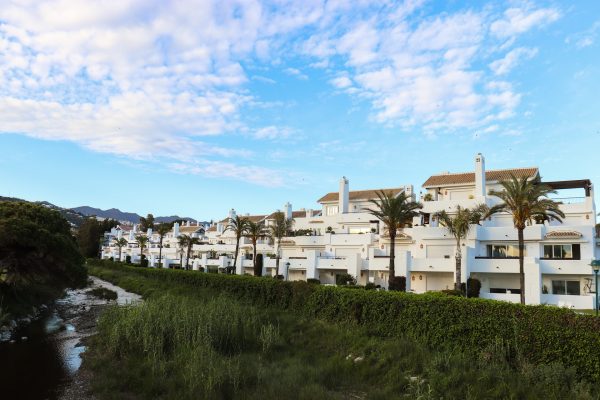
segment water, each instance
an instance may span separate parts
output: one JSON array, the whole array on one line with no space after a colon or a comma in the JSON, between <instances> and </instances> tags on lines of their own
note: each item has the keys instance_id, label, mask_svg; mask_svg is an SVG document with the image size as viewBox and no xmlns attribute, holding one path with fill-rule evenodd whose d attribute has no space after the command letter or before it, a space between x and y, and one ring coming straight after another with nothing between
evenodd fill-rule
<instances>
[{"instance_id":1,"label":"water","mask_svg":"<svg viewBox=\"0 0 600 400\"><path fill-rule=\"evenodd\" d=\"M105 305L106 301L90 296L86 293L92 287L103 286L118 293L117 304L123 304L140 301L140 297L99 279L92 277L93 284L86 289L70 290L63 299L57 301L55 309L49 311L39 319L17 330L13 336L14 343L0 343L0 396L2 400L23 399L40 400L44 399L51 400L60 399L64 389L71 381L81 366L81 354L86 350L81 340L95 332L95 318L100 308Z\"/></svg>"}]
</instances>

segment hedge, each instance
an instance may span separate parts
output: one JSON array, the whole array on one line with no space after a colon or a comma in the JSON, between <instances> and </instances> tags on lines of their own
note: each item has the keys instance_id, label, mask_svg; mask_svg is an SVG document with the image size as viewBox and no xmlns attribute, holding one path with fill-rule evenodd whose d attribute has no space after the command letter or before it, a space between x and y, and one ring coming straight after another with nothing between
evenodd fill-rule
<instances>
[{"instance_id":1,"label":"hedge","mask_svg":"<svg viewBox=\"0 0 600 400\"><path fill-rule=\"evenodd\" d=\"M600 319L590 315L579 315L567 309L548 306L526 306L499 301L454 297L438 294L414 294L401 292L350 290L345 288L309 284L305 282L286 282L270 278L219 274L209 274L190 271L131 267L111 261L88 260L88 265L117 269L128 273L175 284L183 284L225 292L256 305L279 307L333 322L346 322L364 326L375 334L389 336L407 336L423 342L432 347L452 348L482 356L503 350L510 360L526 361L535 364L558 362L576 369L578 374L589 379L600 379Z\"/></svg>"}]
</instances>

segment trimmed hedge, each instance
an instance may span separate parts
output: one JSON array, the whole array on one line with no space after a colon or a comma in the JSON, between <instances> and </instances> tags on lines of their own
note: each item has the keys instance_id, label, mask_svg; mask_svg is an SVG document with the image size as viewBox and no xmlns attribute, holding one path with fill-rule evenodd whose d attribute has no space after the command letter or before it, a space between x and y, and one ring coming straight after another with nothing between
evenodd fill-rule
<instances>
[{"instance_id":1,"label":"trimmed hedge","mask_svg":"<svg viewBox=\"0 0 600 400\"><path fill-rule=\"evenodd\" d=\"M257 305L272 306L292 310L333 322L347 322L366 326L372 332L379 335L412 337L433 347L454 348L473 352L477 357L503 350L510 360L519 360L537 364L560 362L566 366L574 367L580 375L589 379L600 379L600 319L590 315L579 315L567 309L545 306L526 306L491 300L454 297L434 293L421 295L399 292L355 290L297 282L280 281L272 278L218 274L208 274L191 271L135 268L120 263L88 259L88 265L120 270L129 274L162 281L208 288L224 292Z\"/></svg>"}]
</instances>

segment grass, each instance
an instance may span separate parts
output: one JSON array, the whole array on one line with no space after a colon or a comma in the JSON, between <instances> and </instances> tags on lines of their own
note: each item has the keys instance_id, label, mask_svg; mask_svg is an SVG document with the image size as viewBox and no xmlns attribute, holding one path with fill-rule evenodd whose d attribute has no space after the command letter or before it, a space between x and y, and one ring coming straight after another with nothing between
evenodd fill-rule
<instances>
[{"instance_id":1,"label":"grass","mask_svg":"<svg viewBox=\"0 0 600 400\"><path fill-rule=\"evenodd\" d=\"M251 306L221 293L152 280L122 271L92 268L91 273L144 296L145 302L137 306L111 307L100 318L99 331L85 354L84 364L94 371L94 391L102 399L342 399L597 399L599 394L590 384L579 379L574 371L557 364L533 366L525 359L509 363L501 342L474 357L457 351L431 349L414 339L381 337L365 327L329 323L288 312Z\"/></svg>"},{"instance_id":2,"label":"grass","mask_svg":"<svg viewBox=\"0 0 600 400\"><path fill-rule=\"evenodd\" d=\"M118 296L116 292L106 288L100 287L92 289L90 291L89 289L88 293L98 298L105 300L116 300Z\"/></svg>"}]
</instances>

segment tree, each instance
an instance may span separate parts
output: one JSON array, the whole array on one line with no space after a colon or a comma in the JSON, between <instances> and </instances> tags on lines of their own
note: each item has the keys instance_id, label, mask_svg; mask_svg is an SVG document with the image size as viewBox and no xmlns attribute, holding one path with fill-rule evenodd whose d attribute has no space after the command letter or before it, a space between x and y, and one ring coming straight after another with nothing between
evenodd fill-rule
<instances>
[{"instance_id":1,"label":"tree","mask_svg":"<svg viewBox=\"0 0 600 400\"><path fill-rule=\"evenodd\" d=\"M292 228L294 220L290 218L288 219L283 212L277 211L274 215L274 219L273 223L269 227L269 236L276 241L276 276L280 275L279 274L279 267L281 254L280 253L280 247L281 239L287 235Z\"/></svg>"},{"instance_id":2,"label":"tree","mask_svg":"<svg viewBox=\"0 0 600 400\"><path fill-rule=\"evenodd\" d=\"M114 245L119 248L119 252L118 261L121 261L122 249L122 247L124 247L128 245L128 241L124 238L120 238L118 239L114 239Z\"/></svg>"},{"instance_id":3,"label":"tree","mask_svg":"<svg viewBox=\"0 0 600 400\"><path fill-rule=\"evenodd\" d=\"M489 210L486 205L482 204L477 206L473 209L465 208L458 206L456 208L456 212L451 215L442 210L434 215L438 219L440 224L455 238L456 244L456 248L455 259L456 263L455 284L455 290L461 290L461 262L462 258L461 245L462 240L466 238L473 224L479 224Z\"/></svg>"},{"instance_id":4,"label":"tree","mask_svg":"<svg viewBox=\"0 0 600 400\"><path fill-rule=\"evenodd\" d=\"M138 244L140 248L140 265L143 265L143 252L149 241L149 237L148 237L144 235L140 234L135 236L135 239Z\"/></svg>"},{"instance_id":5,"label":"tree","mask_svg":"<svg viewBox=\"0 0 600 400\"><path fill-rule=\"evenodd\" d=\"M162 256L163 241L165 236L169 233L172 228L172 224L170 223L161 223L158 227L157 232L159 236L159 261L160 267L163 267Z\"/></svg>"},{"instance_id":6,"label":"tree","mask_svg":"<svg viewBox=\"0 0 600 400\"><path fill-rule=\"evenodd\" d=\"M0 297L5 294L8 287L12 287L11 294L19 288L34 288L40 285L57 290L70 286L74 287L84 285L87 279L87 274L83 265L84 261L71 230L69 223L58 212L39 205L23 202L0 202Z\"/></svg>"},{"instance_id":7,"label":"tree","mask_svg":"<svg viewBox=\"0 0 600 400\"><path fill-rule=\"evenodd\" d=\"M143 232L147 232L148 229L153 229L154 227L154 218L153 214L147 214L147 216L145 217L140 217L140 231Z\"/></svg>"},{"instance_id":8,"label":"tree","mask_svg":"<svg viewBox=\"0 0 600 400\"><path fill-rule=\"evenodd\" d=\"M179 249L180 261L179 266L180 264L180 268L183 268L183 257L184 249L186 249L187 248L189 236L185 235L181 235L176 239L178 240L177 244Z\"/></svg>"},{"instance_id":9,"label":"tree","mask_svg":"<svg viewBox=\"0 0 600 400\"><path fill-rule=\"evenodd\" d=\"M228 223L224 231L232 231L235 235L236 239L236 243L234 259L233 270L236 271L236 266L239 250L239 244L241 237L246 233L247 225L249 220L236 214L236 218L229 218Z\"/></svg>"},{"instance_id":10,"label":"tree","mask_svg":"<svg viewBox=\"0 0 600 400\"><path fill-rule=\"evenodd\" d=\"M247 225L245 236L250 239L253 247L253 270L255 276L262 276L262 269L258 271L256 261L257 253L256 249L258 240L263 238L267 236L267 231L266 233L264 221L255 222L249 221Z\"/></svg>"},{"instance_id":11,"label":"tree","mask_svg":"<svg viewBox=\"0 0 600 400\"><path fill-rule=\"evenodd\" d=\"M187 235L181 235L186 238L185 239L185 245L187 249L186 258L185 269L188 270L189 268L189 262L191 251L193 247L193 245L198 244L200 244L200 239L195 237L191 237Z\"/></svg>"},{"instance_id":12,"label":"tree","mask_svg":"<svg viewBox=\"0 0 600 400\"><path fill-rule=\"evenodd\" d=\"M110 219L99 221L94 216L85 218L78 230L77 235L77 242L81 251L84 256L89 258L94 257L98 257L104 233L114 227L118 225L117 221Z\"/></svg>"},{"instance_id":13,"label":"tree","mask_svg":"<svg viewBox=\"0 0 600 400\"><path fill-rule=\"evenodd\" d=\"M389 267L388 288L395 291L395 241L398 230L411 223L413 217L418 215L417 209L423 208L421 204L413 200L403 192L397 197L383 191L376 192L378 199L368 200L377 208L368 208L365 210L380 220L385 226L390 239L390 256Z\"/></svg>"},{"instance_id":14,"label":"tree","mask_svg":"<svg viewBox=\"0 0 600 400\"><path fill-rule=\"evenodd\" d=\"M527 225L531 225L534 220L540 222L547 221L551 219L558 220L560 223L564 217L564 213L559 209L561 202L557 202L547 197L557 192L546 185L542 184L537 180L528 180L527 177L518 178L512 174L510 179L499 183L503 188L501 191L491 190L488 195L498 197L502 202L490 208L486 216L486 218L498 213L505 212L512 215L514 227L517 229L518 237L519 266L520 286L520 296L521 304L525 304L524 249L524 231Z\"/></svg>"}]
</instances>

